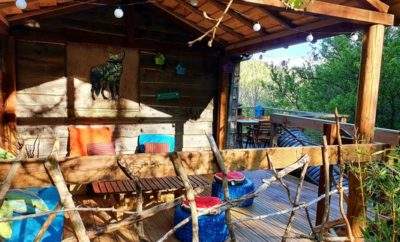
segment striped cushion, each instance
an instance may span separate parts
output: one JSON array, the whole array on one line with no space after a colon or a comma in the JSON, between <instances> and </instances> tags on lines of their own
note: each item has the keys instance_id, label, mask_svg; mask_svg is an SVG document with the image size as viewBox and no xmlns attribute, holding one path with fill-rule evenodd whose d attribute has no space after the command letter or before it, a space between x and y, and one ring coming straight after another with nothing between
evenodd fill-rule
<instances>
[{"instance_id":1,"label":"striped cushion","mask_svg":"<svg viewBox=\"0 0 400 242\"><path fill-rule=\"evenodd\" d=\"M169 145L165 143L147 143L143 146L145 146L145 153L168 153L169 151Z\"/></svg>"},{"instance_id":2,"label":"striped cushion","mask_svg":"<svg viewBox=\"0 0 400 242\"><path fill-rule=\"evenodd\" d=\"M92 155L114 155L116 154L115 150L114 145L113 143L89 143L87 146L87 153L89 156Z\"/></svg>"}]
</instances>

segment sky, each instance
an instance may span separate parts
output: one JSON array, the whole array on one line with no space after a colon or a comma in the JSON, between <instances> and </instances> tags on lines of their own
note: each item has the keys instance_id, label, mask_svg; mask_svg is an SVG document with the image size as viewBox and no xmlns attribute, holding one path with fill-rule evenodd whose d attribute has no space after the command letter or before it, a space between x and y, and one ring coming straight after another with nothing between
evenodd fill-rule
<instances>
[{"instance_id":1,"label":"sky","mask_svg":"<svg viewBox=\"0 0 400 242\"><path fill-rule=\"evenodd\" d=\"M269 63L275 64L279 64L283 61L289 61L288 64L290 66L301 66L305 61L309 55L312 49L312 45L318 45L318 40L317 43L303 43L295 45L290 46L287 48L281 48L268 51L264 52L260 52L253 55L252 58L259 60L262 54L262 61Z\"/></svg>"}]
</instances>

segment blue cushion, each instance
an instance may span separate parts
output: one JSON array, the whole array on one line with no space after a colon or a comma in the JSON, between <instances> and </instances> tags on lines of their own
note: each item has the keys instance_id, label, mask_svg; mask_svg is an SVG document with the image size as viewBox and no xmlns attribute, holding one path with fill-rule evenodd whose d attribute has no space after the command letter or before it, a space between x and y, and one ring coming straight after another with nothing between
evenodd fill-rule
<instances>
[{"instance_id":1,"label":"blue cushion","mask_svg":"<svg viewBox=\"0 0 400 242\"><path fill-rule=\"evenodd\" d=\"M175 137L171 135L159 134L140 134L138 140L139 150L140 152L144 152L144 144L149 143L165 143L169 145L169 152L171 152L175 151Z\"/></svg>"},{"instance_id":2,"label":"blue cushion","mask_svg":"<svg viewBox=\"0 0 400 242\"><path fill-rule=\"evenodd\" d=\"M43 216L39 217L22 220L13 221L12 226L12 237L4 241L22 242L20 241L34 241L34 240L41 227L44 223L47 220L48 216ZM47 206L49 210L55 210L58 202L59 204L60 198L57 189L54 187L48 187L46 188L32 188L24 189L36 195L42 199ZM59 213L48 228L43 237L41 241L46 242L56 242L62 240L64 223L64 217L63 213ZM14 212L14 216L21 215Z\"/></svg>"}]
</instances>

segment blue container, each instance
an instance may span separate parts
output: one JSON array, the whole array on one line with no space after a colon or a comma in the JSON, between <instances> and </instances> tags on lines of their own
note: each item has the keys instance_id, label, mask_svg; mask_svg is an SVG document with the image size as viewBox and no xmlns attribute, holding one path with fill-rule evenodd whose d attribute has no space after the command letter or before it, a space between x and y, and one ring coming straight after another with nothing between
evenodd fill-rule
<instances>
[{"instance_id":1,"label":"blue container","mask_svg":"<svg viewBox=\"0 0 400 242\"><path fill-rule=\"evenodd\" d=\"M265 115L265 108L260 105L256 105L255 108L255 116L256 118L260 118Z\"/></svg>"},{"instance_id":2,"label":"blue container","mask_svg":"<svg viewBox=\"0 0 400 242\"><path fill-rule=\"evenodd\" d=\"M34 241L35 238L40 229L45 222L49 216L40 216L42 217L31 218L23 220L19 220L13 221L12 226L12 237L3 241L9 242L23 242ZM48 208L50 210L54 210L59 202L60 198L57 189L54 187L49 187L45 188L29 188L24 190L29 192L42 199ZM64 220L64 213L59 213L48 228L41 240L43 242L54 242L61 241L63 236ZM14 213L15 216L21 215L23 214ZM28 199L26 202L29 203Z\"/></svg>"},{"instance_id":3,"label":"blue container","mask_svg":"<svg viewBox=\"0 0 400 242\"><path fill-rule=\"evenodd\" d=\"M225 212L222 212L218 214L201 215L203 216L198 217L199 231L199 236L200 242L224 242L227 238L229 233L227 226L225 222ZM190 221L178 229L175 234L178 239L183 242L192 242L192 225ZM175 207L174 226L191 215L191 212L180 205Z\"/></svg>"},{"instance_id":4,"label":"blue container","mask_svg":"<svg viewBox=\"0 0 400 242\"><path fill-rule=\"evenodd\" d=\"M228 183L229 193L229 198L232 199L237 199L247 194L251 193L255 191L255 187L253 182L250 180L246 178L242 183L236 183L233 185L230 183ZM214 179L214 181L212 185L212 196L213 196L217 197L224 201L224 192L222 183L220 180ZM244 201L240 204L240 207L247 207L252 205L255 198L251 198Z\"/></svg>"}]
</instances>

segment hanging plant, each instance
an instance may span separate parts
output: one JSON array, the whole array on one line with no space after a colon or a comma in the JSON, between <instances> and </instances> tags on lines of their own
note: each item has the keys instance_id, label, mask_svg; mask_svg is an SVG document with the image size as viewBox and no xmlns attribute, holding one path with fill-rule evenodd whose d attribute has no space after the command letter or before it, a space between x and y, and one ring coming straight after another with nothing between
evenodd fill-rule
<instances>
[{"instance_id":1,"label":"hanging plant","mask_svg":"<svg viewBox=\"0 0 400 242\"><path fill-rule=\"evenodd\" d=\"M283 4L287 7L291 9L298 10L303 10L310 4L312 0L281 0Z\"/></svg>"}]
</instances>

